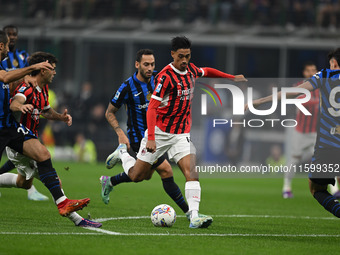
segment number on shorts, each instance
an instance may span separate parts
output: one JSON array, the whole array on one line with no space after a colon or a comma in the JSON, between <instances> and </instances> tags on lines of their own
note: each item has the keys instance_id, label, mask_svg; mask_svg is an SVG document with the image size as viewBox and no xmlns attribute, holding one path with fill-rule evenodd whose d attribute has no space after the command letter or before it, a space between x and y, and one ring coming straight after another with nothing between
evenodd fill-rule
<instances>
[{"instance_id":1,"label":"number on shorts","mask_svg":"<svg viewBox=\"0 0 340 255\"><path fill-rule=\"evenodd\" d=\"M21 125L19 128L18 126L17 132L20 133L24 133L22 134L26 135L30 132L27 130L25 130Z\"/></svg>"}]
</instances>

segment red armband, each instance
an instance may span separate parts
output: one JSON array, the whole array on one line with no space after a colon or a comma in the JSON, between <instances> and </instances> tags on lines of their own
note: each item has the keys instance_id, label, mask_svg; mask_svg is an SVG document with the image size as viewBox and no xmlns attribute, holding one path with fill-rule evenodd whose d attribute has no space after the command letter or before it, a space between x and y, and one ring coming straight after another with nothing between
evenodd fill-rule
<instances>
[{"instance_id":1,"label":"red armband","mask_svg":"<svg viewBox=\"0 0 340 255\"><path fill-rule=\"evenodd\" d=\"M223 78L234 79L235 77L236 76L225 73L213 68L207 67L202 67L204 68L200 68L204 71L204 77L217 78Z\"/></svg>"}]
</instances>

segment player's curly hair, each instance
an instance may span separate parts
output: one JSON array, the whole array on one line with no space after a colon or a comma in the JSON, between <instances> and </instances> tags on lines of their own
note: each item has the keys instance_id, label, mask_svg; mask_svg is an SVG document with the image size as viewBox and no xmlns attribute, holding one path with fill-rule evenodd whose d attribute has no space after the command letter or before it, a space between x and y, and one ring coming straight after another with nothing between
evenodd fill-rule
<instances>
[{"instance_id":1,"label":"player's curly hair","mask_svg":"<svg viewBox=\"0 0 340 255\"><path fill-rule=\"evenodd\" d=\"M177 51L179 49L190 49L191 47L191 42L187 37L183 36L177 36L172 39L171 44L172 51Z\"/></svg>"},{"instance_id":2,"label":"player's curly hair","mask_svg":"<svg viewBox=\"0 0 340 255\"><path fill-rule=\"evenodd\" d=\"M340 66L340 48L336 48L336 49L329 52L328 56L328 60L331 60L333 58L337 61Z\"/></svg>"},{"instance_id":3,"label":"player's curly hair","mask_svg":"<svg viewBox=\"0 0 340 255\"><path fill-rule=\"evenodd\" d=\"M53 54L45 52L34 52L28 59L28 64L31 65L36 64L42 62L49 61L47 62L51 64L55 63L55 65L58 61L56 57ZM40 72L40 70L36 70L32 72L31 75L34 76L38 75Z\"/></svg>"}]
</instances>

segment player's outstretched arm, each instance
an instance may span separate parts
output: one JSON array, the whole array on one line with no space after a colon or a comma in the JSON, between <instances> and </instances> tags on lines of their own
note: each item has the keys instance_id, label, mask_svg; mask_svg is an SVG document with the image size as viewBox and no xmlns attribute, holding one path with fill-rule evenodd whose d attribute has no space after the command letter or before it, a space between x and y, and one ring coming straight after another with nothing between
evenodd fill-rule
<instances>
[{"instance_id":1,"label":"player's outstretched arm","mask_svg":"<svg viewBox=\"0 0 340 255\"><path fill-rule=\"evenodd\" d=\"M20 112L24 114L28 113L26 112L31 112L33 109L34 108L33 105L29 104L24 104L26 100L25 97L19 96L15 96L12 100L11 104L10 105L10 110L14 112Z\"/></svg>"},{"instance_id":2,"label":"player's outstretched arm","mask_svg":"<svg viewBox=\"0 0 340 255\"><path fill-rule=\"evenodd\" d=\"M65 122L68 126L71 126L72 124L72 117L68 112L66 108L62 114L57 112L52 108L48 108L50 109L44 110L41 114L42 116L50 120L56 120Z\"/></svg>"},{"instance_id":3,"label":"player's outstretched arm","mask_svg":"<svg viewBox=\"0 0 340 255\"><path fill-rule=\"evenodd\" d=\"M252 103L254 107L255 107L259 106L265 103L272 102L273 98L273 96L271 95L269 96L254 100L253 101ZM305 82L300 85L296 87L299 88L301 88L306 89L310 91L314 90L313 85L308 81ZM301 95L303 93L297 92L288 92L290 93L286 93L286 98L295 98ZM282 94L280 90L277 95L278 100L281 100ZM245 105L245 110L248 110L248 104Z\"/></svg>"},{"instance_id":4,"label":"player's outstretched arm","mask_svg":"<svg viewBox=\"0 0 340 255\"><path fill-rule=\"evenodd\" d=\"M128 137L125 134L123 130L122 130L116 117L115 114L119 109L111 104L110 102L109 104L106 111L105 116L108 122L115 131L118 137L119 143L120 144L126 144L128 150L130 149L130 145Z\"/></svg>"},{"instance_id":5,"label":"player's outstretched arm","mask_svg":"<svg viewBox=\"0 0 340 255\"><path fill-rule=\"evenodd\" d=\"M30 66L28 67L17 69L7 72L3 70L0 71L0 81L5 83L6 84L13 82L22 78L26 75L30 74L32 71L42 69L53 69L52 65L47 62L42 62Z\"/></svg>"},{"instance_id":6,"label":"player's outstretched arm","mask_svg":"<svg viewBox=\"0 0 340 255\"><path fill-rule=\"evenodd\" d=\"M200 68L204 71L204 77L215 78L225 78L238 82L244 82L249 81L243 76L245 75L233 75L225 73L213 68L207 67L202 67L204 68Z\"/></svg>"}]
</instances>

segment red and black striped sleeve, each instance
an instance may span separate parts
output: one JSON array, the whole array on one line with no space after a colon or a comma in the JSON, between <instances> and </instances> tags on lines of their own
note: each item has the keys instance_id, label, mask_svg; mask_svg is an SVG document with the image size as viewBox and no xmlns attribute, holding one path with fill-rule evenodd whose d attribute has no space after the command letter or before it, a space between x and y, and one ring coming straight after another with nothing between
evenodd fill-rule
<instances>
[{"instance_id":1,"label":"red and black striped sleeve","mask_svg":"<svg viewBox=\"0 0 340 255\"><path fill-rule=\"evenodd\" d=\"M189 71L194 74L196 78L202 77L204 76L204 72L202 68L199 68L192 63L191 62L188 66Z\"/></svg>"},{"instance_id":2,"label":"red and black striped sleeve","mask_svg":"<svg viewBox=\"0 0 340 255\"><path fill-rule=\"evenodd\" d=\"M167 92L172 87L169 76L164 74L156 77L157 81L155 87L152 97L154 99L159 101L163 101L162 100Z\"/></svg>"},{"instance_id":3,"label":"red and black striped sleeve","mask_svg":"<svg viewBox=\"0 0 340 255\"><path fill-rule=\"evenodd\" d=\"M13 97L17 96L21 96L24 97L26 102L28 102L32 97L33 91L33 87L24 83L23 83L19 86L18 86L14 92L14 96Z\"/></svg>"}]
</instances>

